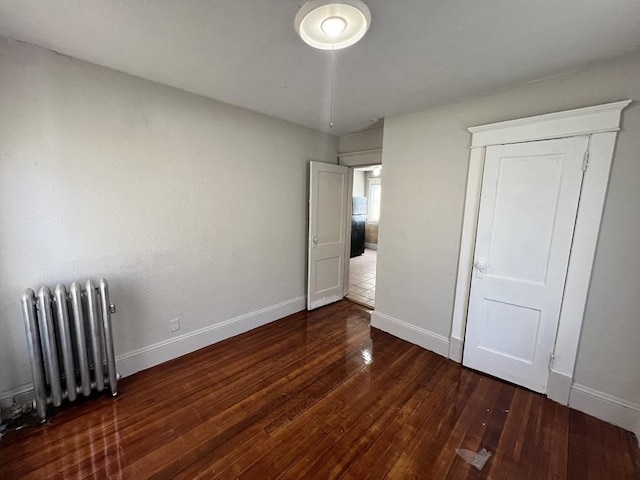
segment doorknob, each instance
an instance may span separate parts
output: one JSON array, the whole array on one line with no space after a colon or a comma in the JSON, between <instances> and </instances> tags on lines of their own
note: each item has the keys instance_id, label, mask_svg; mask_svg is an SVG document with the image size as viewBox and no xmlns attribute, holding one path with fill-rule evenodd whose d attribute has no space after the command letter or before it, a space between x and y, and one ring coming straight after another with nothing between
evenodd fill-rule
<instances>
[{"instance_id":1,"label":"doorknob","mask_svg":"<svg viewBox=\"0 0 640 480\"><path fill-rule=\"evenodd\" d=\"M474 266L480 274L485 274L487 270L487 261L485 258L479 257L481 258L477 258L474 262Z\"/></svg>"},{"instance_id":2,"label":"doorknob","mask_svg":"<svg viewBox=\"0 0 640 480\"><path fill-rule=\"evenodd\" d=\"M314 245L318 244L317 243L317 237L314 236L312 240Z\"/></svg>"}]
</instances>

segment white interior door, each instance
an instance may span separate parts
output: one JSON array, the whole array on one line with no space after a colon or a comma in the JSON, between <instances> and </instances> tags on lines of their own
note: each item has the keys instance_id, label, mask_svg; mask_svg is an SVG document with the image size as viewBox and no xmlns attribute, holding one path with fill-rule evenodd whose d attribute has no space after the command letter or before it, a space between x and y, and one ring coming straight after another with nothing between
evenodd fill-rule
<instances>
[{"instance_id":1,"label":"white interior door","mask_svg":"<svg viewBox=\"0 0 640 480\"><path fill-rule=\"evenodd\" d=\"M349 168L344 166L314 162L310 163L309 226L307 309L311 310L342 299L344 295L344 269L346 254L346 235Z\"/></svg>"},{"instance_id":2,"label":"white interior door","mask_svg":"<svg viewBox=\"0 0 640 480\"><path fill-rule=\"evenodd\" d=\"M546 392L551 357L554 347L583 175L583 164L588 147L588 137L571 138L488 147L486 151L464 350L463 364L539 392Z\"/></svg>"}]
</instances>

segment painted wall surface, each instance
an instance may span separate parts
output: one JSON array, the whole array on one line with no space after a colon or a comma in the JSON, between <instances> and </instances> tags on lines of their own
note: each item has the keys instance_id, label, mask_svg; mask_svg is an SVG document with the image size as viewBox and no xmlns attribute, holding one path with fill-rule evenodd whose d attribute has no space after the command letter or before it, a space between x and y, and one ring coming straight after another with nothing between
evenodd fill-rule
<instances>
[{"instance_id":1,"label":"painted wall surface","mask_svg":"<svg viewBox=\"0 0 640 480\"><path fill-rule=\"evenodd\" d=\"M340 159L339 164L352 167L376 165L382 163L382 153L381 153L383 137L383 127L374 129L350 135L340 137L339 144Z\"/></svg>"},{"instance_id":2,"label":"painted wall surface","mask_svg":"<svg viewBox=\"0 0 640 480\"><path fill-rule=\"evenodd\" d=\"M339 149L340 153L346 153L360 151L364 151L382 148L383 140L383 128L377 128L375 129L369 130L355 134L342 136L339 141Z\"/></svg>"},{"instance_id":3,"label":"painted wall surface","mask_svg":"<svg viewBox=\"0 0 640 480\"><path fill-rule=\"evenodd\" d=\"M284 303L298 310L305 308L308 162L314 160L336 163L338 138L30 46L0 40L0 381L0 393L31 382L19 300L25 288L103 276L110 281L112 300L119 307L114 319L116 355L120 357L184 334L247 316ZM182 330L171 334L167 322L180 317Z\"/></svg>"},{"instance_id":4,"label":"painted wall surface","mask_svg":"<svg viewBox=\"0 0 640 480\"><path fill-rule=\"evenodd\" d=\"M640 56L631 56L552 78L413 114L385 118L383 159L384 169L384 197L381 216L376 297L376 312L416 327L406 331L429 332L435 338L446 341L450 333L457 265L459 251L470 142L468 127L627 99L635 100L624 112L614 158L578 355L574 382L640 405L640 182Z\"/></svg>"},{"instance_id":5,"label":"painted wall surface","mask_svg":"<svg viewBox=\"0 0 640 480\"><path fill-rule=\"evenodd\" d=\"M365 244L372 245L377 245L378 241L378 232L379 224L375 223L368 223L368 221L365 225Z\"/></svg>"},{"instance_id":6,"label":"painted wall surface","mask_svg":"<svg viewBox=\"0 0 640 480\"><path fill-rule=\"evenodd\" d=\"M365 227L365 243L371 245L377 245L378 241L379 229L379 222L373 223L367 221ZM367 195L369 195L368 191L370 187L370 179L375 178L382 178L382 173L380 172L378 176L374 176L373 171L366 171L366 183Z\"/></svg>"},{"instance_id":7,"label":"painted wall surface","mask_svg":"<svg viewBox=\"0 0 640 480\"><path fill-rule=\"evenodd\" d=\"M366 196L365 179L365 172L360 170L355 170L354 168L353 175L353 191L352 196Z\"/></svg>"}]
</instances>

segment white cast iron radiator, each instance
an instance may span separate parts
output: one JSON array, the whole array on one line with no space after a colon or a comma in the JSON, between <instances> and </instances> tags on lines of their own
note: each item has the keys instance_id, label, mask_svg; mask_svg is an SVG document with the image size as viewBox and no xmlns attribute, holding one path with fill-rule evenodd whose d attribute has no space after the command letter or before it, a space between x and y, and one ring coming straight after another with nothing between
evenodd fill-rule
<instances>
[{"instance_id":1,"label":"white cast iron radiator","mask_svg":"<svg viewBox=\"0 0 640 480\"><path fill-rule=\"evenodd\" d=\"M109 303L108 285L105 279L101 279L97 288L90 279L86 282L84 291L76 281L71 286L68 293L63 285L58 284L53 295L48 287L41 287L36 295L32 289L27 289L22 297L22 307L26 330L34 388L36 412L41 421L46 420L48 403L58 408L64 399L75 401L79 394L89 396L93 390L102 392L107 384L112 395L116 396L118 375L116 371L111 316L115 311L115 306Z\"/></svg>"}]
</instances>

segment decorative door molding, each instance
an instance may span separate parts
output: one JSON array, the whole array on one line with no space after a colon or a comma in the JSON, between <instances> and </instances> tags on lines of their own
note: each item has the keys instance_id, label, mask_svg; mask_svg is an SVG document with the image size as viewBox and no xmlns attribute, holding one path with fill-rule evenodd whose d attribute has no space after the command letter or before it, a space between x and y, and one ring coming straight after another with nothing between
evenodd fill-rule
<instances>
[{"instance_id":1,"label":"decorative door molding","mask_svg":"<svg viewBox=\"0 0 640 480\"><path fill-rule=\"evenodd\" d=\"M547 396L560 403L567 404L571 387L594 258L617 132L620 128L621 113L631 100L617 102L468 128L472 135L468 178L463 220L463 225L449 351L449 358L460 362L462 357L473 262L473 258L486 146L586 135L590 137L588 155L585 159L585 173L576 222L554 354L554 360L550 372Z\"/></svg>"}]
</instances>

